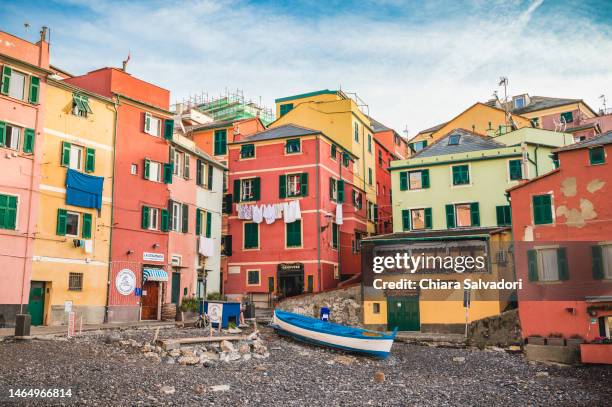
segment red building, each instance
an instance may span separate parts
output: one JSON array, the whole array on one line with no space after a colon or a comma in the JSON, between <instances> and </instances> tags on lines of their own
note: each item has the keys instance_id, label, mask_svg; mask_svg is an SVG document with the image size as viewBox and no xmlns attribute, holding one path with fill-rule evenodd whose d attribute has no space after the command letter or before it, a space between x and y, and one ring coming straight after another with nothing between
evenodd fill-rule
<instances>
[{"instance_id":1,"label":"red building","mask_svg":"<svg viewBox=\"0 0 612 407\"><path fill-rule=\"evenodd\" d=\"M232 253L228 263L228 273L224 277L224 293L230 297L239 297L253 293L255 300L265 298L271 293L284 297L334 288L342 281L360 273L360 239L366 234L365 192L353 184L353 157L320 131L289 124L254 134L229 144L230 191L234 202L229 219L228 232L232 237ZM263 221L254 213L263 206L265 210ZM299 219L296 219L295 202L299 202ZM284 210L278 219L277 207Z\"/></svg>"},{"instance_id":2,"label":"red building","mask_svg":"<svg viewBox=\"0 0 612 407\"><path fill-rule=\"evenodd\" d=\"M119 68L103 68L65 81L102 95L113 98L117 101L117 117L113 195L113 215L111 251L111 271L109 277L109 296L107 318L110 322L160 318L163 291L167 290L168 272L168 230L169 222L168 211L169 193L168 184L172 182L172 167L169 161L169 142L172 138L173 122L169 106L169 91L134 77Z\"/></svg>"},{"instance_id":3,"label":"red building","mask_svg":"<svg viewBox=\"0 0 612 407\"><path fill-rule=\"evenodd\" d=\"M511 199L513 231L515 242L515 259L517 278L523 280L523 289L519 291L519 313L524 337L537 336L562 336L566 338L579 337L589 342L612 337L612 206L610 202L609 186L612 182L612 131L588 140L556 150L559 168L508 190ZM612 345L581 345L582 361L587 362L612 363Z\"/></svg>"}]
</instances>

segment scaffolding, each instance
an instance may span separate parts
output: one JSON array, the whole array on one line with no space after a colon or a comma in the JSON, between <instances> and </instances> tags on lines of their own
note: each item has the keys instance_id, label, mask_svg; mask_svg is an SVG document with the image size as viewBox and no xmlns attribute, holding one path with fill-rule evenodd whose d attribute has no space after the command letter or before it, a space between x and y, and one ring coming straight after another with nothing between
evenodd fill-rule
<instances>
[{"instance_id":1,"label":"scaffolding","mask_svg":"<svg viewBox=\"0 0 612 407\"><path fill-rule=\"evenodd\" d=\"M224 93L222 93L218 96L212 96L203 91L198 94L192 95L173 105L170 109L177 114L179 109L183 111L190 109L195 109L210 117L215 121L232 120L237 120L258 117L266 127L270 123L275 120L275 115L273 109L261 105L261 97L258 103L250 99L246 99L242 90L238 89L234 91L230 91L226 88Z\"/></svg>"}]
</instances>

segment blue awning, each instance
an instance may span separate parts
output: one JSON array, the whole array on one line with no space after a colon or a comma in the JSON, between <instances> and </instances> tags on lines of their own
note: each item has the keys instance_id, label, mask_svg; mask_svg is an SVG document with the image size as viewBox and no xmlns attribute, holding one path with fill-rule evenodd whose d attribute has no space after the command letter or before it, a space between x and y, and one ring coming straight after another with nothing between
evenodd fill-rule
<instances>
[{"instance_id":1,"label":"blue awning","mask_svg":"<svg viewBox=\"0 0 612 407\"><path fill-rule=\"evenodd\" d=\"M168 281L168 276L167 272L162 269L151 268L149 269L144 269L143 272L143 282L150 281Z\"/></svg>"}]
</instances>

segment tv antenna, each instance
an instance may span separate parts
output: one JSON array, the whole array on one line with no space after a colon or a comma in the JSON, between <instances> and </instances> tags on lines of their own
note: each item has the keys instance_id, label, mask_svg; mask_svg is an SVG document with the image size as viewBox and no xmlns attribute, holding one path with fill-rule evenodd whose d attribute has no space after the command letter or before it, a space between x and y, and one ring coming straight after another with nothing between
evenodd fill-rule
<instances>
[{"instance_id":1,"label":"tv antenna","mask_svg":"<svg viewBox=\"0 0 612 407\"><path fill-rule=\"evenodd\" d=\"M509 114L507 105L508 99L507 94L508 78L505 76L501 76L499 79L498 86L503 86L504 88L504 99L502 105L503 109L505 113L506 122L506 126L508 126L509 122ZM498 96L497 98L497 93L495 93L497 99L499 100Z\"/></svg>"},{"instance_id":2,"label":"tv antenna","mask_svg":"<svg viewBox=\"0 0 612 407\"><path fill-rule=\"evenodd\" d=\"M31 26L29 22L24 22L24 28L26 32L29 32L29 29Z\"/></svg>"},{"instance_id":3,"label":"tv antenna","mask_svg":"<svg viewBox=\"0 0 612 407\"><path fill-rule=\"evenodd\" d=\"M407 125L405 125L405 127L402 131L405 135L405 139L408 140L409 134L409 130Z\"/></svg>"},{"instance_id":4,"label":"tv antenna","mask_svg":"<svg viewBox=\"0 0 612 407\"><path fill-rule=\"evenodd\" d=\"M599 96L599 98L602 102L602 103L603 109L602 107L603 114L605 114L607 113L606 98L605 94L603 94Z\"/></svg>"}]
</instances>

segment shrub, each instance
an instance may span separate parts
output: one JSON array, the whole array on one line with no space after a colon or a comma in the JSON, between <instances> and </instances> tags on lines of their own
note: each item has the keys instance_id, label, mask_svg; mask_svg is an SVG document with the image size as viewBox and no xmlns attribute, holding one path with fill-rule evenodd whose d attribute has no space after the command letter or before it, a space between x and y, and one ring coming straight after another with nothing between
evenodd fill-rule
<instances>
[{"instance_id":1,"label":"shrub","mask_svg":"<svg viewBox=\"0 0 612 407\"><path fill-rule=\"evenodd\" d=\"M220 293L218 292L214 292L207 295L207 300L216 301L225 301L226 299L227 298Z\"/></svg>"},{"instance_id":2,"label":"shrub","mask_svg":"<svg viewBox=\"0 0 612 407\"><path fill-rule=\"evenodd\" d=\"M199 310L199 300L194 296L190 297L183 297L180 308L182 312L187 312L189 311L194 312L198 312Z\"/></svg>"}]
</instances>

